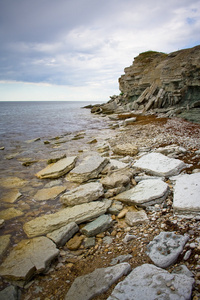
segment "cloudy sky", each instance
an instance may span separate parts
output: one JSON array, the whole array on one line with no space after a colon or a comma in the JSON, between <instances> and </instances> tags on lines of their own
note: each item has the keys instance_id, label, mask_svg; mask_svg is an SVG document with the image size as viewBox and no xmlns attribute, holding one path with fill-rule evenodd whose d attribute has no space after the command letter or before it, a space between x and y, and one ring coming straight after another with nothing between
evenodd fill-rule
<instances>
[{"instance_id":1,"label":"cloudy sky","mask_svg":"<svg viewBox=\"0 0 200 300\"><path fill-rule=\"evenodd\" d=\"M24 0L0 0L0 101L17 100L74 100L107 101L110 95L119 94L118 79L123 72L124 68L132 64L134 57L140 53L149 50L154 50L168 53L200 44L200 0L139 0Z\"/></svg>"}]
</instances>

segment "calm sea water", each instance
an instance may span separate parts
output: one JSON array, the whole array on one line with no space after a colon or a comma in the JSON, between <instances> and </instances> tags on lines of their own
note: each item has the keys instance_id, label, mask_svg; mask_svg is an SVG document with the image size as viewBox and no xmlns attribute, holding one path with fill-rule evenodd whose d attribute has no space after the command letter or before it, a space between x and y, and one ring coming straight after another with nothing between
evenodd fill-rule
<instances>
[{"instance_id":1,"label":"calm sea water","mask_svg":"<svg viewBox=\"0 0 200 300\"><path fill-rule=\"evenodd\" d=\"M96 129L105 127L105 121L98 117L91 114L89 109L83 109L82 107L92 103L86 102L76 102L50 101L32 102L29 101L25 102L0 102L0 140L10 139L19 140L34 139L32 138L55 136L71 132L97 128Z\"/></svg>"}]
</instances>

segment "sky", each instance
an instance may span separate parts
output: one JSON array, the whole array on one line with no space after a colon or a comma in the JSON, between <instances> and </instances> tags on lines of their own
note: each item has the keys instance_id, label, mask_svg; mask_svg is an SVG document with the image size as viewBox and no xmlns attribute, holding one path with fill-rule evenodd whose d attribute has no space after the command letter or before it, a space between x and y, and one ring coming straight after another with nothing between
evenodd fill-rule
<instances>
[{"instance_id":1,"label":"sky","mask_svg":"<svg viewBox=\"0 0 200 300\"><path fill-rule=\"evenodd\" d=\"M192 47L200 44L200 0L139 0L24 0L0 0L0 101L37 101L41 100L78 101L108 101L110 96L119 94L118 78L124 73L124 68L130 66L137 55L142 52L150 50L168 53L182 49Z\"/></svg>"}]
</instances>

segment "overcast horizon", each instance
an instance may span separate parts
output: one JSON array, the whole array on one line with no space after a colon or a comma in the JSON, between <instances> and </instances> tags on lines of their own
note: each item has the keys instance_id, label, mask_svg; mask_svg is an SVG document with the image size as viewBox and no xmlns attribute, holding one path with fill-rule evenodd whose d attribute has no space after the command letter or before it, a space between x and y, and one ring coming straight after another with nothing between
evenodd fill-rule
<instances>
[{"instance_id":1,"label":"overcast horizon","mask_svg":"<svg viewBox=\"0 0 200 300\"><path fill-rule=\"evenodd\" d=\"M121 0L56 0L37 0L33 1L25 0L0 0L0 101L39 101L43 100L74 101L108 101L110 96L120 93L118 79L124 72L124 68L130 66L137 55L142 52L150 50L168 53L179 50L196 46L200 44L200 0L175 0L161 1L155 0L149 1Z\"/></svg>"}]
</instances>

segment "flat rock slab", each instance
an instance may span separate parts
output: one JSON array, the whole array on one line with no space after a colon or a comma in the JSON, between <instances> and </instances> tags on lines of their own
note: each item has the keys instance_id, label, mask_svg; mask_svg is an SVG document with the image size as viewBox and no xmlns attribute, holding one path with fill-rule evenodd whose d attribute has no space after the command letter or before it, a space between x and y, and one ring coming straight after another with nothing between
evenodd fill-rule
<instances>
[{"instance_id":1,"label":"flat rock slab","mask_svg":"<svg viewBox=\"0 0 200 300\"><path fill-rule=\"evenodd\" d=\"M25 214L21 211L21 210L13 208L12 206L11 208L10 208L0 211L0 219L8 220L14 218L19 217Z\"/></svg>"},{"instance_id":2,"label":"flat rock slab","mask_svg":"<svg viewBox=\"0 0 200 300\"><path fill-rule=\"evenodd\" d=\"M2 198L1 196L1 201L3 202L10 203L14 203L20 198L22 194L20 193L18 189L14 189L7 192L8 193L3 193Z\"/></svg>"},{"instance_id":3,"label":"flat rock slab","mask_svg":"<svg viewBox=\"0 0 200 300\"><path fill-rule=\"evenodd\" d=\"M198 216L199 219L200 215L200 173L196 173L194 174L188 175L186 174L179 177L176 181L175 187L174 188L174 192L173 207L175 214L192 218Z\"/></svg>"},{"instance_id":4,"label":"flat rock slab","mask_svg":"<svg viewBox=\"0 0 200 300\"><path fill-rule=\"evenodd\" d=\"M117 284L111 295L107 300L126 300L124 299L133 300L148 300L163 299L167 299L180 300L178 299L186 300L191 299L192 289L194 283L194 279L183 274L171 274L167 271L150 264L145 264L136 268L121 282Z\"/></svg>"},{"instance_id":5,"label":"flat rock slab","mask_svg":"<svg viewBox=\"0 0 200 300\"><path fill-rule=\"evenodd\" d=\"M118 169L105 177L101 179L101 183L103 184L104 188L109 189L116 188L114 187L124 186L130 183L131 178L133 175L133 171L129 168L124 168L122 169Z\"/></svg>"},{"instance_id":6,"label":"flat rock slab","mask_svg":"<svg viewBox=\"0 0 200 300\"><path fill-rule=\"evenodd\" d=\"M37 273L40 273L46 270L50 263L59 253L59 251L56 246L51 240L46 237L39 237L29 240L23 240L11 251L9 255L0 266L0 276L2 276L9 280L19 281L21 280L26 281L30 280L33 275Z\"/></svg>"},{"instance_id":7,"label":"flat rock slab","mask_svg":"<svg viewBox=\"0 0 200 300\"><path fill-rule=\"evenodd\" d=\"M87 236L90 237L94 236L102 232L107 230L111 225L112 223L112 219L110 215L104 215L106 214L102 215L92 222L88 224L81 229L81 232Z\"/></svg>"},{"instance_id":8,"label":"flat rock slab","mask_svg":"<svg viewBox=\"0 0 200 300\"><path fill-rule=\"evenodd\" d=\"M0 236L0 258L2 257L5 252L8 248L10 244L10 241L11 235L7 234L9 235L6 235Z\"/></svg>"},{"instance_id":9,"label":"flat rock slab","mask_svg":"<svg viewBox=\"0 0 200 300\"><path fill-rule=\"evenodd\" d=\"M119 194L113 198L116 200L122 201L132 205L136 205L144 207L158 203L160 203L165 200L168 194L168 192L169 188L167 184L160 179L147 179L149 180L144 180L140 182L133 188L129 190Z\"/></svg>"},{"instance_id":10,"label":"flat rock slab","mask_svg":"<svg viewBox=\"0 0 200 300\"><path fill-rule=\"evenodd\" d=\"M34 196L34 199L37 201L43 201L55 199L57 196L66 190L66 187L62 186L52 186L54 187L46 188L42 189L37 192Z\"/></svg>"},{"instance_id":11,"label":"flat rock slab","mask_svg":"<svg viewBox=\"0 0 200 300\"><path fill-rule=\"evenodd\" d=\"M187 165L182 161L178 159L170 158L162 154L158 153L150 153L143 156L134 163L134 167L138 168L152 175L159 176L169 177L170 176L179 174L182 169L186 168Z\"/></svg>"},{"instance_id":12,"label":"flat rock slab","mask_svg":"<svg viewBox=\"0 0 200 300\"><path fill-rule=\"evenodd\" d=\"M133 156L137 155L138 151L138 147L130 143L126 143L124 144L120 144L113 147L112 150L114 154L125 156Z\"/></svg>"},{"instance_id":13,"label":"flat rock slab","mask_svg":"<svg viewBox=\"0 0 200 300\"><path fill-rule=\"evenodd\" d=\"M78 226L75 222L72 222L68 224L48 234L47 233L47 237L51 239L57 246L63 246L75 233L79 231L79 227Z\"/></svg>"},{"instance_id":14,"label":"flat rock slab","mask_svg":"<svg viewBox=\"0 0 200 300\"><path fill-rule=\"evenodd\" d=\"M145 223L149 221L149 220L145 211L144 210L141 210L137 211L130 211L126 213L125 222L130 226L134 226L136 225Z\"/></svg>"},{"instance_id":15,"label":"flat rock slab","mask_svg":"<svg viewBox=\"0 0 200 300\"><path fill-rule=\"evenodd\" d=\"M68 174L67 179L75 182L82 183L87 181L90 179L97 178L99 174L107 164L108 163L108 159L99 155L95 153L94 155L87 157L76 167Z\"/></svg>"},{"instance_id":16,"label":"flat rock slab","mask_svg":"<svg viewBox=\"0 0 200 300\"><path fill-rule=\"evenodd\" d=\"M76 156L71 156L73 157L68 157L60 160L55 163L53 163L49 165L48 166L37 173L36 176L41 179L50 178L58 178L64 175L70 171L75 167L75 165L77 158Z\"/></svg>"},{"instance_id":17,"label":"flat rock slab","mask_svg":"<svg viewBox=\"0 0 200 300\"><path fill-rule=\"evenodd\" d=\"M166 268L175 263L180 253L182 252L185 245L189 238L188 236L184 235L185 236L175 234L174 232L162 232L152 240L147 246L147 254L157 267Z\"/></svg>"},{"instance_id":18,"label":"flat rock slab","mask_svg":"<svg viewBox=\"0 0 200 300\"><path fill-rule=\"evenodd\" d=\"M102 196L104 195L104 190L102 184L98 182L90 182L92 183L87 183L82 185L63 194L60 198L61 202L66 205L70 206L79 205L77 204L87 203L96 200Z\"/></svg>"},{"instance_id":19,"label":"flat rock slab","mask_svg":"<svg viewBox=\"0 0 200 300\"><path fill-rule=\"evenodd\" d=\"M26 180L16 177L14 177L10 176L10 177L1 178L0 182L0 186L1 186L5 188L10 188L8 189L16 188L24 186L27 182Z\"/></svg>"},{"instance_id":20,"label":"flat rock slab","mask_svg":"<svg viewBox=\"0 0 200 300\"><path fill-rule=\"evenodd\" d=\"M76 206L66 208L61 210L56 213L42 216L36 218L24 224L23 228L28 237L33 237L47 234L64 226L72 222L79 224L83 222L88 221L105 213L111 204L111 200L105 200L103 201L95 201L88 203L81 204Z\"/></svg>"},{"instance_id":21,"label":"flat rock slab","mask_svg":"<svg viewBox=\"0 0 200 300\"><path fill-rule=\"evenodd\" d=\"M129 264L125 262L112 267L96 269L96 270L89 274L81 276L75 279L67 294L66 295L65 300L78 300L82 299L86 300L93 299L97 296L107 291L111 285L123 276L128 274L130 272L131 268Z\"/></svg>"}]
</instances>

